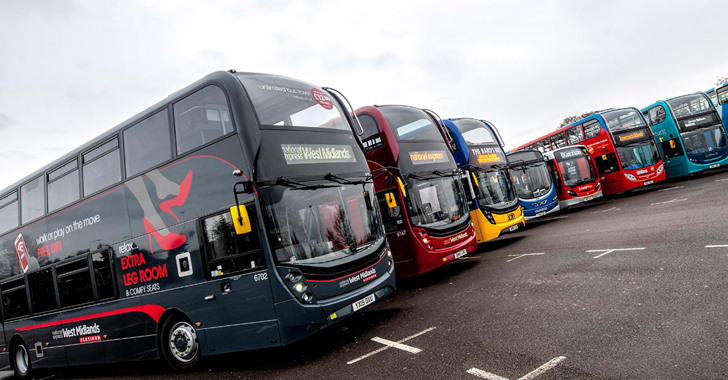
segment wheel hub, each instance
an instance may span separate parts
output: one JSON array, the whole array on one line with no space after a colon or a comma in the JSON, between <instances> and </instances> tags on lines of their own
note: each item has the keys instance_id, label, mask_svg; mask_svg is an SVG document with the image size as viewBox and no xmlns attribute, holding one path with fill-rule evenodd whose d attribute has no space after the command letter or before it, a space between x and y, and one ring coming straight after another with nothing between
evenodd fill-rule
<instances>
[{"instance_id":1,"label":"wheel hub","mask_svg":"<svg viewBox=\"0 0 728 380\"><path fill-rule=\"evenodd\" d=\"M189 324L185 322L175 324L171 331L169 339L170 349L176 359L182 362L187 362L191 360L196 356L198 349L197 337L195 329Z\"/></svg>"}]
</instances>

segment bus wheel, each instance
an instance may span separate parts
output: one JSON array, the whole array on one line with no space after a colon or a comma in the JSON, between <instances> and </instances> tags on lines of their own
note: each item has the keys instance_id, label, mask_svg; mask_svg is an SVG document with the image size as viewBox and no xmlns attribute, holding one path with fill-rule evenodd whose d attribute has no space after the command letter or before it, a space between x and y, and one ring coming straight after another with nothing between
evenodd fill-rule
<instances>
[{"instance_id":1,"label":"bus wheel","mask_svg":"<svg viewBox=\"0 0 728 380\"><path fill-rule=\"evenodd\" d=\"M201 355L199 346L199 342L195 328L180 316L175 314L166 319L162 326L159 344L162 356L168 365L176 372L185 372L194 369L199 363Z\"/></svg>"},{"instance_id":2,"label":"bus wheel","mask_svg":"<svg viewBox=\"0 0 728 380\"><path fill-rule=\"evenodd\" d=\"M11 347L11 362L15 377L19 379L29 379L31 371L31 365L29 359L29 354L27 349L24 343L20 338L14 341Z\"/></svg>"}]
</instances>

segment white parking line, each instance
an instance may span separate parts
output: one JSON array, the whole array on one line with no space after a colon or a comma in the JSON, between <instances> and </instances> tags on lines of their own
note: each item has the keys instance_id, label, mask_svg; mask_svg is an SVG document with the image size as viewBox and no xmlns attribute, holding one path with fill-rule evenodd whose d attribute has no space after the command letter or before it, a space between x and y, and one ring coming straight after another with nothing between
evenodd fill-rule
<instances>
[{"instance_id":1,"label":"white parking line","mask_svg":"<svg viewBox=\"0 0 728 380\"><path fill-rule=\"evenodd\" d=\"M421 349L403 344L395 342L378 337L375 337L371 339L371 340L385 345L391 347L400 349L411 353L416 354L422 351Z\"/></svg>"},{"instance_id":2,"label":"white parking line","mask_svg":"<svg viewBox=\"0 0 728 380\"><path fill-rule=\"evenodd\" d=\"M728 245L706 245L705 248L728 248Z\"/></svg>"},{"instance_id":3,"label":"white parking line","mask_svg":"<svg viewBox=\"0 0 728 380\"><path fill-rule=\"evenodd\" d=\"M728 178L723 178L725 179L720 179L714 181L716 182L723 182L728 181Z\"/></svg>"},{"instance_id":4,"label":"white parking line","mask_svg":"<svg viewBox=\"0 0 728 380\"><path fill-rule=\"evenodd\" d=\"M627 251L642 250L646 249L643 247L641 248L631 248L613 249L589 250L585 252L589 253L602 252L602 253L598 255L593 257L595 259L599 258L610 253L617 251Z\"/></svg>"},{"instance_id":5,"label":"white parking line","mask_svg":"<svg viewBox=\"0 0 728 380\"><path fill-rule=\"evenodd\" d=\"M533 379L558 365L562 361L567 358L563 356L560 356L553 359L534 370L522 377L517 380L529 380ZM484 379L493 380L507 380L509 379L476 368L472 368L467 371L468 373Z\"/></svg>"},{"instance_id":6,"label":"white parking line","mask_svg":"<svg viewBox=\"0 0 728 380\"><path fill-rule=\"evenodd\" d=\"M347 362L348 365L352 364L381 352L393 346L387 345L385 343L385 346ZM393 343L400 344L415 338L426 333L431 331L435 329L435 327L431 327L420 332ZM376 341L375 339L382 339L380 338L376 337L371 340ZM414 348L414 347L407 346L407 347ZM386 341L389 342L391 341Z\"/></svg>"},{"instance_id":7,"label":"white parking line","mask_svg":"<svg viewBox=\"0 0 728 380\"><path fill-rule=\"evenodd\" d=\"M663 192L672 190L677 189L683 188L685 186L674 186L676 187L667 188L658 190L658 192Z\"/></svg>"},{"instance_id":8,"label":"white parking line","mask_svg":"<svg viewBox=\"0 0 728 380\"><path fill-rule=\"evenodd\" d=\"M651 203L651 205L659 205L673 203L678 202L687 201L687 199L674 199L672 200L663 202Z\"/></svg>"},{"instance_id":9,"label":"white parking line","mask_svg":"<svg viewBox=\"0 0 728 380\"><path fill-rule=\"evenodd\" d=\"M546 254L544 253L530 253L528 254L512 255L508 255L509 257L513 257L515 258L506 261L506 262L510 262L525 256L542 255Z\"/></svg>"},{"instance_id":10,"label":"white parking line","mask_svg":"<svg viewBox=\"0 0 728 380\"><path fill-rule=\"evenodd\" d=\"M468 373L484 379L493 380L507 380L509 379L487 372L476 368L472 368L466 371Z\"/></svg>"}]
</instances>

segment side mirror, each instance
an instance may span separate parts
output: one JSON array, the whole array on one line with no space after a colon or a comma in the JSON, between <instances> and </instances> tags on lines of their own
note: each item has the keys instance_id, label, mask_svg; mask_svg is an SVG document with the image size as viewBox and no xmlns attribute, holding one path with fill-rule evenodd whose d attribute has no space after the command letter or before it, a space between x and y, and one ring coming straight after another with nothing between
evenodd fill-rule
<instances>
[{"instance_id":1,"label":"side mirror","mask_svg":"<svg viewBox=\"0 0 728 380\"><path fill-rule=\"evenodd\" d=\"M252 231L252 227L247 210L247 208L243 205L238 205L230 208L230 212L233 219L233 223L235 227L236 234L241 235L249 233Z\"/></svg>"}]
</instances>

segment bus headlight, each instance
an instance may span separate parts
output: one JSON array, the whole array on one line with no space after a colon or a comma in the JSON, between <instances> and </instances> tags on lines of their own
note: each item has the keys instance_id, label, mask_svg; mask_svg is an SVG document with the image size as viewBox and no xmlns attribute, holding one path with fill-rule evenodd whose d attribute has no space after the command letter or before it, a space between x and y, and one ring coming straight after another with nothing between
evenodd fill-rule
<instances>
[{"instance_id":1,"label":"bus headlight","mask_svg":"<svg viewBox=\"0 0 728 380\"><path fill-rule=\"evenodd\" d=\"M552 199L553 203L554 202L558 200L558 195L554 195L554 197Z\"/></svg>"},{"instance_id":2,"label":"bus headlight","mask_svg":"<svg viewBox=\"0 0 728 380\"><path fill-rule=\"evenodd\" d=\"M624 173L624 175L628 180L635 181L637 180L635 176L631 174L627 173Z\"/></svg>"},{"instance_id":3,"label":"bus headlight","mask_svg":"<svg viewBox=\"0 0 728 380\"><path fill-rule=\"evenodd\" d=\"M658 175L662 173L664 169L664 165L661 164L658 168L656 172L657 174Z\"/></svg>"},{"instance_id":4,"label":"bus headlight","mask_svg":"<svg viewBox=\"0 0 728 380\"><path fill-rule=\"evenodd\" d=\"M598 191L600 189L601 185L601 183L597 183L595 187L595 191Z\"/></svg>"},{"instance_id":5,"label":"bus headlight","mask_svg":"<svg viewBox=\"0 0 728 380\"><path fill-rule=\"evenodd\" d=\"M577 193L571 190L567 190L567 195L568 193L571 197L572 196L576 197L577 195Z\"/></svg>"},{"instance_id":6,"label":"bus headlight","mask_svg":"<svg viewBox=\"0 0 728 380\"><path fill-rule=\"evenodd\" d=\"M299 293L301 293L305 290L306 286L301 282L297 282L293 287L293 290Z\"/></svg>"}]
</instances>

